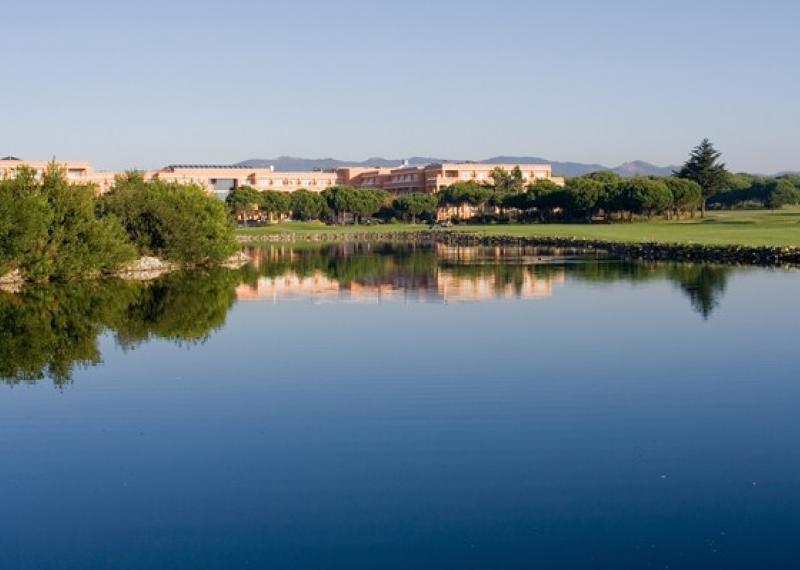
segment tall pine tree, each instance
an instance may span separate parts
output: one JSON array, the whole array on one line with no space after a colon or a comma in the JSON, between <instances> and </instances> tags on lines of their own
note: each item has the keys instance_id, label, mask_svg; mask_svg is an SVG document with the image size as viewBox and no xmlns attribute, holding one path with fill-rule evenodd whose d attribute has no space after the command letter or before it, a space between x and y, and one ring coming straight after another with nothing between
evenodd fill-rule
<instances>
[{"instance_id":1,"label":"tall pine tree","mask_svg":"<svg viewBox=\"0 0 800 570\"><path fill-rule=\"evenodd\" d=\"M728 173L724 163L719 162L721 153L716 150L711 142L706 138L690 152L690 157L682 168L675 173L678 177L692 180L699 184L702 189L701 217L705 214L707 199L724 187L728 177Z\"/></svg>"}]
</instances>

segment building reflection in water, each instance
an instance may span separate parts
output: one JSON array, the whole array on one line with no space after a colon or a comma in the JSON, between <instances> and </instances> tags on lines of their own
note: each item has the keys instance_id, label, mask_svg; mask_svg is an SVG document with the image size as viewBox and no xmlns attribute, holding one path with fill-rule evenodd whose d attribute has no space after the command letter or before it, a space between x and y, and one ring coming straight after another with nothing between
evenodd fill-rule
<instances>
[{"instance_id":1,"label":"building reflection in water","mask_svg":"<svg viewBox=\"0 0 800 570\"><path fill-rule=\"evenodd\" d=\"M273 301L300 300L368 303L393 302L477 302L495 299L537 299L551 297L555 285L564 283L563 255L545 254L519 248L456 247L439 245L432 249L409 246L384 246L373 247L368 244L339 244L320 248L283 246L255 248L249 252L262 275L255 280L237 287L237 298L242 301L264 299ZM547 266L546 271L536 271L543 266Z\"/></svg>"}]
</instances>

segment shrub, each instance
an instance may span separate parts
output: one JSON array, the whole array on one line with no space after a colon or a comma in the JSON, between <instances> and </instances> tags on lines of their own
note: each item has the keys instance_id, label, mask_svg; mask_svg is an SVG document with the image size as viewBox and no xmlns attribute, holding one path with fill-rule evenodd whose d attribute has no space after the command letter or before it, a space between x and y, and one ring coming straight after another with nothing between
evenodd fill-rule
<instances>
[{"instance_id":1,"label":"shrub","mask_svg":"<svg viewBox=\"0 0 800 570\"><path fill-rule=\"evenodd\" d=\"M137 177L122 177L111 191L102 198L102 210L119 218L129 237L141 254L158 256L171 261L187 264L208 264L222 261L238 249L234 236L233 228L224 204L206 192L204 188L194 184L182 185L157 181L146 182Z\"/></svg>"},{"instance_id":2,"label":"shrub","mask_svg":"<svg viewBox=\"0 0 800 570\"><path fill-rule=\"evenodd\" d=\"M27 278L34 280L65 280L92 272L113 270L134 257L136 252L129 242L118 219L113 216L98 217L93 186L72 184L67 181L63 168L52 163L38 180L32 169L20 168L15 178L0 183L0 264L6 269L13 267L19 268Z\"/></svg>"}]
</instances>

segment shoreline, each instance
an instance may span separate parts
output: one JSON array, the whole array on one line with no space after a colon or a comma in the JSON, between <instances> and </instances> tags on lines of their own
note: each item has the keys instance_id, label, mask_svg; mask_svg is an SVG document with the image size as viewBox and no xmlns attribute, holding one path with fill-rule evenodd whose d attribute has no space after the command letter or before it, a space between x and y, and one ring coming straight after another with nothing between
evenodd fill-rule
<instances>
[{"instance_id":1,"label":"shoreline","mask_svg":"<svg viewBox=\"0 0 800 570\"><path fill-rule=\"evenodd\" d=\"M71 280L119 279L129 281L152 281L166 274L180 271L215 267L227 269L238 269L253 261L241 250L222 262L206 265L179 264L150 256L143 256L126 264L114 271L105 272L95 271L78 276ZM0 276L0 291L15 293L19 291L24 285L38 282L26 279L20 270L16 269Z\"/></svg>"},{"instance_id":2,"label":"shoreline","mask_svg":"<svg viewBox=\"0 0 800 570\"><path fill-rule=\"evenodd\" d=\"M570 237L517 236L500 234L492 235L444 230L368 232L339 231L314 232L286 232L256 235L239 234L235 237L243 246L272 243L311 242L356 242L361 241L451 245L456 246L515 246L569 248L620 256L625 258L652 261L700 262L745 265L770 266L792 265L800 267L800 248L795 247L726 245L710 245L687 243L649 242L628 242Z\"/></svg>"}]
</instances>

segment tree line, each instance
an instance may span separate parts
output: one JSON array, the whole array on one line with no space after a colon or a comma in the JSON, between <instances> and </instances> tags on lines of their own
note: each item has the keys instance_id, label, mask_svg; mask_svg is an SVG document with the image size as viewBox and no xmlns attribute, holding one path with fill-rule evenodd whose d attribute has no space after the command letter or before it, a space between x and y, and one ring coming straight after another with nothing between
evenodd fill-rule
<instances>
[{"instance_id":1,"label":"tree line","mask_svg":"<svg viewBox=\"0 0 800 570\"><path fill-rule=\"evenodd\" d=\"M0 180L0 276L18 270L24 279L35 281L66 280L89 274L111 272L137 257L148 255L185 265L213 264L224 260L238 249L226 208L199 185L184 185L159 181L145 181L140 173L132 172L118 178L110 192L98 197L92 184L75 184L68 181L63 167L53 163L40 174L29 168L20 167L13 178Z\"/></svg>"},{"instance_id":2,"label":"tree line","mask_svg":"<svg viewBox=\"0 0 800 570\"><path fill-rule=\"evenodd\" d=\"M413 193L394 197L379 189L336 186L317 194L304 189L289 193L274 191L260 192L247 186L234 190L228 198L228 207L240 219L270 219L289 217L300 220L326 220L339 223L349 220L356 222L373 216L383 221L402 220L407 222L434 221L440 209L451 209L446 215L458 221L462 218L478 221L591 221L599 219L606 221L624 221L661 216L671 219L704 214L707 207L764 207L773 208L800 203L800 174L769 178L728 172L713 144L706 139L693 149L686 163L671 176L647 176L623 178L612 172L600 171L566 179L564 187L545 179L526 182L519 166L509 171L498 168L492 173L491 182L459 181L434 194Z\"/></svg>"}]
</instances>

